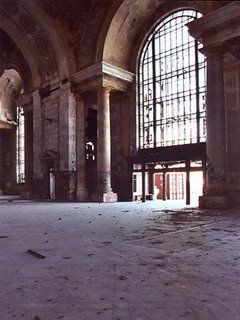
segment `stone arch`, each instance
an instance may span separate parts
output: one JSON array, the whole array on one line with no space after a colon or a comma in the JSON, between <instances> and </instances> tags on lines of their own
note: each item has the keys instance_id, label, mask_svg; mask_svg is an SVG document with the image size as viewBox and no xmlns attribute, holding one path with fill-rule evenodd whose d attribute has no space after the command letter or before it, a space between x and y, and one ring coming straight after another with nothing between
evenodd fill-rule
<instances>
[{"instance_id":1,"label":"stone arch","mask_svg":"<svg viewBox=\"0 0 240 320\"><path fill-rule=\"evenodd\" d=\"M148 0L145 1L139 0L134 1L124 0L116 12L112 20L107 33L103 49L103 60L108 63L112 64L135 73L139 52L143 44L145 37L156 23L167 14L174 10L186 8L195 9L203 13L206 13L226 4L225 2L217 1L209 1L205 2L201 1L164 1L164 2Z\"/></svg>"},{"instance_id":2,"label":"stone arch","mask_svg":"<svg viewBox=\"0 0 240 320\"><path fill-rule=\"evenodd\" d=\"M21 76L15 69L6 69L4 71L0 77L0 119L1 125L0 123L0 128L11 128L13 123L14 124L16 120L15 113L15 101L21 93L23 89L23 85L22 81Z\"/></svg>"},{"instance_id":3,"label":"stone arch","mask_svg":"<svg viewBox=\"0 0 240 320\"><path fill-rule=\"evenodd\" d=\"M0 75L7 69L14 69L18 72L22 79L24 92L31 92L32 90L32 77L31 72L27 63L24 57L21 52L16 45L7 35L4 31L0 29L0 41L1 45L0 60Z\"/></svg>"},{"instance_id":4,"label":"stone arch","mask_svg":"<svg viewBox=\"0 0 240 320\"><path fill-rule=\"evenodd\" d=\"M49 18L47 14L44 11L40 3L34 0L28 0L28 7L31 14L28 18L34 17L36 28L41 28L41 33L40 31L38 37L35 36L35 42L37 47L40 52L42 61L48 63L48 67L51 68L52 72L48 72L51 70L46 70L46 73L51 74L51 78L54 78L55 73L61 80L69 77L70 73L74 70L73 61L72 51L69 45L64 40L64 36L60 33L58 33L58 29ZM54 65L56 69L54 71Z\"/></svg>"},{"instance_id":5,"label":"stone arch","mask_svg":"<svg viewBox=\"0 0 240 320\"><path fill-rule=\"evenodd\" d=\"M28 65L32 77L33 89L36 89L58 77L64 78L68 76L67 65L64 56L64 50L61 50L62 48L61 42L52 28L51 29L48 22L47 22L41 9L36 1L25 1L5 0L0 2L0 27L9 37L15 44L21 53Z\"/></svg>"},{"instance_id":6,"label":"stone arch","mask_svg":"<svg viewBox=\"0 0 240 320\"><path fill-rule=\"evenodd\" d=\"M83 69L95 63L103 61L103 49L106 36L110 24L116 12L123 0L105 1L99 1L89 0L88 3L85 0L84 13L80 18L78 25L78 44L77 48L78 52L77 57L77 66L78 70Z\"/></svg>"}]
</instances>

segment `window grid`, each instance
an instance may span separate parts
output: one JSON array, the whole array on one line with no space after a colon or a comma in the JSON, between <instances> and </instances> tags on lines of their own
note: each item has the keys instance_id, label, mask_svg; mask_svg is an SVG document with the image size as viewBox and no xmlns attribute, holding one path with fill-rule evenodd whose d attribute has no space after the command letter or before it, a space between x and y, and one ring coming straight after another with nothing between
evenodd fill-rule
<instances>
[{"instance_id":1,"label":"window grid","mask_svg":"<svg viewBox=\"0 0 240 320\"><path fill-rule=\"evenodd\" d=\"M17 119L18 125L16 131L16 171L17 183L25 183L25 145L24 147L25 141L24 118L24 112L22 107L17 107Z\"/></svg>"},{"instance_id":2,"label":"window grid","mask_svg":"<svg viewBox=\"0 0 240 320\"><path fill-rule=\"evenodd\" d=\"M138 139L140 148L150 148L203 142L206 140L205 117L205 60L203 55L199 51L199 43L189 36L186 24L196 18L200 17L201 14L192 10L184 10L175 13L165 19L155 30L149 37L142 52L139 68L139 76L138 99L139 103L138 114Z\"/></svg>"}]
</instances>

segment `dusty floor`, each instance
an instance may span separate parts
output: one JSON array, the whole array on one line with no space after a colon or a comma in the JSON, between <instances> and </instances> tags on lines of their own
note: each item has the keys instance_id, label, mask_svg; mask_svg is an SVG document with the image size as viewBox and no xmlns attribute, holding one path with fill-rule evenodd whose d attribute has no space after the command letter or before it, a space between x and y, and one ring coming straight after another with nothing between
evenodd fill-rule
<instances>
[{"instance_id":1,"label":"dusty floor","mask_svg":"<svg viewBox=\"0 0 240 320\"><path fill-rule=\"evenodd\" d=\"M100 204L96 203L58 203L19 201L0 198L0 281L1 285L0 298L0 320L35 320L168 320L182 319L199 320L240 320L240 210L223 210L205 211L188 208L177 210L162 202ZM32 250L43 256L36 256L27 250Z\"/></svg>"}]
</instances>

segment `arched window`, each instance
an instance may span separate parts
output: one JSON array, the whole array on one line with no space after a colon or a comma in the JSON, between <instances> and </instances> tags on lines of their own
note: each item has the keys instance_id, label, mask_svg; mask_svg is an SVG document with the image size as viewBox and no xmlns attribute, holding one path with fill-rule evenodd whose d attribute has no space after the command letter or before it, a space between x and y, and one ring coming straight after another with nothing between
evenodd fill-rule
<instances>
[{"instance_id":1,"label":"arched window","mask_svg":"<svg viewBox=\"0 0 240 320\"><path fill-rule=\"evenodd\" d=\"M137 114L138 122L138 147L141 149L198 143L206 141L205 122L205 60L203 55L199 51L199 43L190 36L186 24L197 18L201 17L200 13L194 10L182 10L173 13L160 22L147 39L140 56L138 75L138 110Z\"/></svg>"}]
</instances>

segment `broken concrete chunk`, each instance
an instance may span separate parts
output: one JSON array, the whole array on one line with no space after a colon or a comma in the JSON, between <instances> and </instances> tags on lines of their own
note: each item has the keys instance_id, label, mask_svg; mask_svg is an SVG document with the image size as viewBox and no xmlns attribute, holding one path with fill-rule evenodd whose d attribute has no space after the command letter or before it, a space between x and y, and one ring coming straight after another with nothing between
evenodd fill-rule
<instances>
[{"instance_id":1,"label":"broken concrete chunk","mask_svg":"<svg viewBox=\"0 0 240 320\"><path fill-rule=\"evenodd\" d=\"M40 259L44 259L47 258L43 255L33 250L29 249L28 248L27 253L28 253Z\"/></svg>"}]
</instances>

